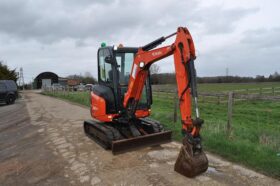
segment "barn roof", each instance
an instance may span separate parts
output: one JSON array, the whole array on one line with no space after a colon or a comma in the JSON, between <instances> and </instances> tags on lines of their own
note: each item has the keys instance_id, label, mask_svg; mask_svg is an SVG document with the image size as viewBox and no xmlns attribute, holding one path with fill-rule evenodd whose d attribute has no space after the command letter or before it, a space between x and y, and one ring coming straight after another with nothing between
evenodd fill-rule
<instances>
[{"instance_id":1,"label":"barn roof","mask_svg":"<svg viewBox=\"0 0 280 186\"><path fill-rule=\"evenodd\" d=\"M38 75L37 76L35 79L54 79L52 78L57 79L58 79L58 75L52 72L43 72Z\"/></svg>"}]
</instances>

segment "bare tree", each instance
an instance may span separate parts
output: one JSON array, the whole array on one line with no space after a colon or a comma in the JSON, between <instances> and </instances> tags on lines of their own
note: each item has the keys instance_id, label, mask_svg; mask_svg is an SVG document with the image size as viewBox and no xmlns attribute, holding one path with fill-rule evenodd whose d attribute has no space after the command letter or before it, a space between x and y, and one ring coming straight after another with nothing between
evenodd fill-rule
<instances>
[{"instance_id":1,"label":"bare tree","mask_svg":"<svg viewBox=\"0 0 280 186\"><path fill-rule=\"evenodd\" d=\"M87 71L84 73L84 77L91 77L89 78L93 77L91 73Z\"/></svg>"},{"instance_id":2,"label":"bare tree","mask_svg":"<svg viewBox=\"0 0 280 186\"><path fill-rule=\"evenodd\" d=\"M152 74L158 74L160 71L160 67L156 64L152 64L150 68L150 74L154 75Z\"/></svg>"}]
</instances>

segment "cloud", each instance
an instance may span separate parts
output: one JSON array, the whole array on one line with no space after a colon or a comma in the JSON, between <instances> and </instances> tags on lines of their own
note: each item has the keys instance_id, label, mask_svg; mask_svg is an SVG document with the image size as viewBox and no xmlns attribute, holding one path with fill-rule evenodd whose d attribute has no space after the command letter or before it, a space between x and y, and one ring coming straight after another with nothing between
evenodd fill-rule
<instances>
[{"instance_id":1,"label":"cloud","mask_svg":"<svg viewBox=\"0 0 280 186\"><path fill-rule=\"evenodd\" d=\"M221 6L211 6L211 7L199 9L196 13L198 13L193 18L193 20L198 22L203 25L204 28L207 34L217 34L230 33L234 31L236 29L235 24L236 23L243 18L251 14L253 14L259 11L259 8L237 8L225 9Z\"/></svg>"},{"instance_id":2,"label":"cloud","mask_svg":"<svg viewBox=\"0 0 280 186\"><path fill-rule=\"evenodd\" d=\"M199 62L197 64L200 70L200 74L211 76L213 72L217 69L221 69L217 75L225 75L226 68L229 68L230 75L241 75L245 76L268 75L280 69L280 57L279 52L280 44L279 46L280 38L280 27L276 27L268 30L264 29L249 30L242 33L243 37L240 41L234 44L223 47L218 48L212 51L207 52L200 56Z\"/></svg>"},{"instance_id":3,"label":"cloud","mask_svg":"<svg viewBox=\"0 0 280 186\"><path fill-rule=\"evenodd\" d=\"M57 42L63 39L72 38L80 41L89 38L93 38L101 40L114 38L114 35L119 35L126 34L133 35L137 30L144 34L154 35L161 34L163 30L172 31L179 25L188 25L195 28L202 26L209 34L218 33L227 33L233 31L233 24L245 16L256 10L239 8L231 9L225 9L215 6L200 8L198 2L193 0L187 1L179 1L175 2L170 0L164 1L160 3L146 0L138 1L127 0L121 1L117 0L113 1L92 1L88 0L80 1L72 1L61 0L50 3L43 0L29 1L21 0L17 1L3 0L0 3L0 32L22 39L34 39L40 42L47 43Z\"/></svg>"},{"instance_id":4,"label":"cloud","mask_svg":"<svg viewBox=\"0 0 280 186\"><path fill-rule=\"evenodd\" d=\"M45 0L0 0L0 58L6 61L13 68L23 67L28 80L34 77L42 71L53 71L61 76L89 71L97 76L96 52L102 41L110 45L122 43L126 46L141 46L157 38L174 32L178 26L187 26L193 36L198 53L197 64L199 75L205 76L222 74L228 66L231 74L261 74L261 69L266 69L265 73L272 72L270 66L278 60L279 32L280 25L270 24L273 29L261 27L261 21L269 18L266 12L262 12L263 7L254 2L252 4L228 6L221 5L211 2L206 6L199 0L177 1L171 0L156 1L144 0L79 0L58 0L50 2ZM161 72L169 72L173 70L172 57L160 62ZM258 29L250 28L252 25L259 25ZM247 21L248 16L255 24ZM268 59L267 66L261 68ZM224 4L231 5L227 0ZM274 6L268 3L264 5Z\"/></svg>"},{"instance_id":5,"label":"cloud","mask_svg":"<svg viewBox=\"0 0 280 186\"><path fill-rule=\"evenodd\" d=\"M280 47L280 27L275 27L277 28L268 29L264 29L250 30L246 32L245 33L246 37L243 38L241 42L244 44L263 49L267 49L278 48Z\"/></svg>"}]
</instances>

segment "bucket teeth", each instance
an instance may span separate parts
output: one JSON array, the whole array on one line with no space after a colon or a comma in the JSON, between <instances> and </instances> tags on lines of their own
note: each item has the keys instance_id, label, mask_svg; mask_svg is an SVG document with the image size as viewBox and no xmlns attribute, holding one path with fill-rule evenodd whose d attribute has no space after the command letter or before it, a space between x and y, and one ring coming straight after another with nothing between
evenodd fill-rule
<instances>
[{"instance_id":1,"label":"bucket teeth","mask_svg":"<svg viewBox=\"0 0 280 186\"><path fill-rule=\"evenodd\" d=\"M204 172L208 169L208 161L207 157L203 151L202 150L198 152L193 153L193 146L189 143L185 141L183 145L180 150L180 152L175 164L174 170L179 173L187 177L194 177Z\"/></svg>"}]
</instances>

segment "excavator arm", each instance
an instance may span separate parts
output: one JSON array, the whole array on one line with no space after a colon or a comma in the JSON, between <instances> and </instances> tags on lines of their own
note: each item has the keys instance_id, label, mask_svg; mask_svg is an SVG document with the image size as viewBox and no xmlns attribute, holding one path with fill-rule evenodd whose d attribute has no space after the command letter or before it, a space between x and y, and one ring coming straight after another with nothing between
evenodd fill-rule
<instances>
[{"instance_id":1,"label":"excavator arm","mask_svg":"<svg viewBox=\"0 0 280 186\"><path fill-rule=\"evenodd\" d=\"M199 129L203 122L204 121L199 118L199 114L197 104L196 78L196 74L194 66L195 52L194 44L191 36L189 32L186 28L179 27L176 32L166 37L162 37L154 41L143 47L139 48L134 60L131 73L127 92L126 92L123 105L127 109L127 113L130 118L133 118L136 111L137 105L141 97L141 95L146 79L148 75L148 71L151 65L156 62L173 54L174 58L175 72L176 76L178 95L179 99L182 125L182 132L186 135L191 135L193 137L199 137ZM163 42L168 38L175 35L176 35L176 39L174 43L170 45L161 48L153 49ZM196 118L192 120L191 112L192 114L191 103L191 94L194 98L196 114Z\"/></svg>"},{"instance_id":2,"label":"excavator arm","mask_svg":"<svg viewBox=\"0 0 280 186\"><path fill-rule=\"evenodd\" d=\"M202 150L201 144L201 140L199 132L203 122L199 117L197 98L196 79L196 72L194 66L194 61L196 57L194 44L190 32L185 28L179 27L176 32L166 37L162 37L138 49L138 51L135 57L130 76L128 87L128 91L126 92L123 104L127 112L128 119L134 119L137 105L141 97L141 95L148 73L149 68L153 63L171 55L174 57L174 61L178 95L179 99L182 125L182 132L184 136L183 143L178 157L174 166L174 170L183 175L189 177L193 177L207 170L208 166L208 160L205 154ZM175 35L176 35L175 43L161 48L154 49L168 38ZM192 96L194 100L196 117L192 119Z\"/></svg>"}]
</instances>

